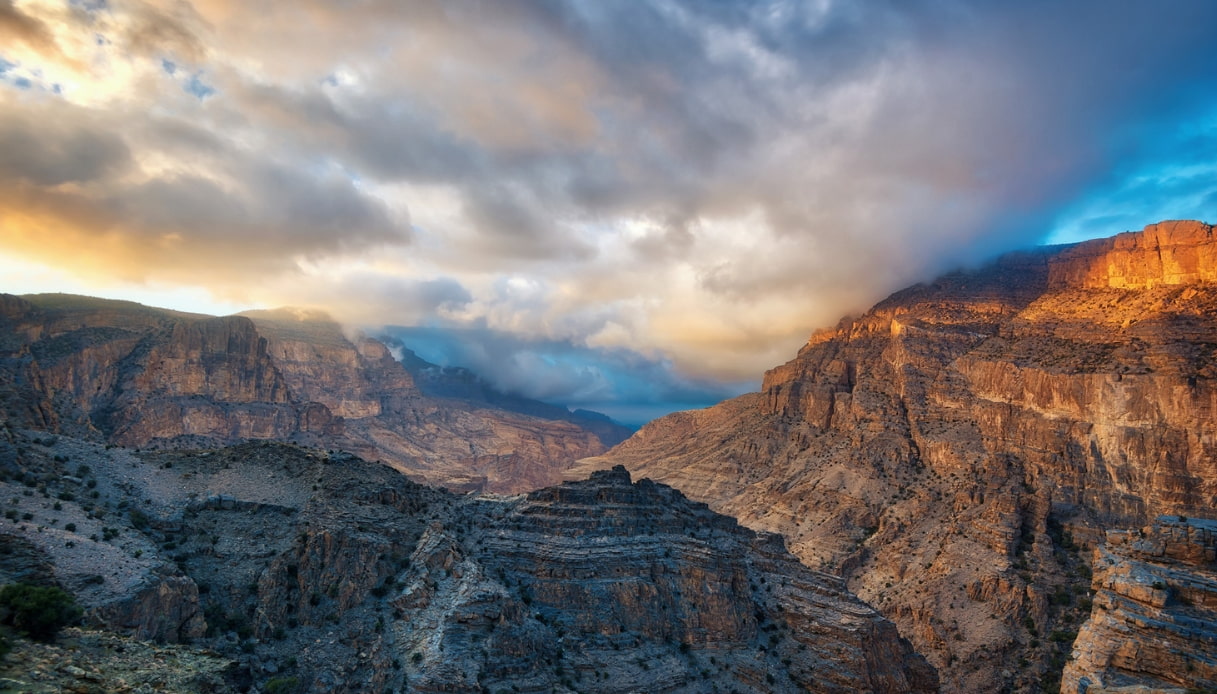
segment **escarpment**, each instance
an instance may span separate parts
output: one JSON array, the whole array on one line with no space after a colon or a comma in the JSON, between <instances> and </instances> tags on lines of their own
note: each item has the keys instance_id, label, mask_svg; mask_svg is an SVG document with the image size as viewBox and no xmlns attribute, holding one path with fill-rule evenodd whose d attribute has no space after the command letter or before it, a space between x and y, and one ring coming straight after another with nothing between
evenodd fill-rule
<instances>
[{"instance_id":1,"label":"escarpment","mask_svg":"<svg viewBox=\"0 0 1217 694\"><path fill-rule=\"evenodd\" d=\"M1005 256L983 269L954 273L897 293L862 315L814 335L791 362L767 372L761 392L698 411L657 419L608 455L583 461L571 474L619 464L684 492L750 527L784 534L793 552L812 566L840 573L860 596L876 605L941 670L945 692L1054 689L1070 650L1065 638L1086 618L1090 589L1087 549L1103 539L1105 530L1141 526L1162 513L1211 518L1217 497L1217 258L1212 226L1196 222L1167 222L1108 239Z\"/></svg>"},{"instance_id":2,"label":"escarpment","mask_svg":"<svg viewBox=\"0 0 1217 694\"><path fill-rule=\"evenodd\" d=\"M624 469L594 473L591 478L515 497L464 495L417 485L390 468L339 453L263 441L214 450L133 452L66 437L19 430L11 432L20 454L1 463L0 491L8 497L29 482L45 485L60 503L17 495L26 518L0 526L0 546L11 549L0 578L55 583L71 590L86 609L88 626L153 640L181 642L231 662L207 691L270 691L288 684L300 692L660 692L937 692L937 674L879 613L847 591L841 579L806 568L787 552L779 536L756 533L661 484L631 478ZM63 649L58 669L106 655ZM187 676L164 663L166 680ZM0 663L0 677L14 674L9 664Z\"/></svg>"},{"instance_id":3,"label":"escarpment","mask_svg":"<svg viewBox=\"0 0 1217 694\"><path fill-rule=\"evenodd\" d=\"M54 432L94 438L133 448L212 446L252 439L288 441L342 449L392 466L419 479L455 488L515 492L553 484L574 460L604 451L628 432L609 421L578 418L564 408L513 398L514 407L500 407L494 400L431 396L421 391L407 368L394 359L385 343L366 337L348 339L340 326L321 313L285 309L218 318L171 312L130 303L61 295L4 297L0 321L0 408L16 422Z\"/></svg>"}]
</instances>

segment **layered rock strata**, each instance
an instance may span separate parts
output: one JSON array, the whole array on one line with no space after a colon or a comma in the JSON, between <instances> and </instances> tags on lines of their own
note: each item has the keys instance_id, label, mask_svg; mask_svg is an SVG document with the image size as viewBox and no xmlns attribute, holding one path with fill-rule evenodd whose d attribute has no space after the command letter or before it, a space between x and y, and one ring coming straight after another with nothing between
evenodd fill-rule
<instances>
[{"instance_id":1,"label":"layered rock strata","mask_svg":"<svg viewBox=\"0 0 1217 694\"><path fill-rule=\"evenodd\" d=\"M954 273L894 294L864 314L813 335L794 360L767 373L762 390L702 411L675 414L652 422L608 455L584 461L571 475L618 464L672 486L753 528L783 533L793 552L811 566L841 573L857 593L874 604L942 671L945 692L1055 689L1069 644L1045 638L1049 633L1072 635L1084 613L1090 583L1080 546L1094 546L1107 528L1138 527L1159 514L1210 515L1217 502L1217 268L1213 227L1196 222L1167 222L1109 239L1008 255L979 270Z\"/></svg>"},{"instance_id":2,"label":"layered rock strata","mask_svg":"<svg viewBox=\"0 0 1217 694\"><path fill-rule=\"evenodd\" d=\"M415 551L402 593L394 601L406 624L441 620L440 631L419 633L403 627L400 635L421 658L422 676L413 680L418 691L451 691L450 687L548 691L551 687L592 692L637 691L835 691L909 692L937 690L936 674L873 609L849 595L840 579L806 569L787 553L779 536L756 534L648 479L633 484L624 468L593 474L589 480L534 492L520 502L486 502L485 513L503 517L464 543L444 527L431 527Z\"/></svg>"},{"instance_id":3,"label":"layered rock strata","mask_svg":"<svg viewBox=\"0 0 1217 694\"><path fill-rule=\"evenodd\" d=\"M1217 690L1217 522L1166 516L1145 529L1109 531L1106 542L1095 550L1094 609L1075 640L1071 661L1064 670L1062 693L1090 694L1129 691L1168 693Z\"/></svg>"}]
</instances>

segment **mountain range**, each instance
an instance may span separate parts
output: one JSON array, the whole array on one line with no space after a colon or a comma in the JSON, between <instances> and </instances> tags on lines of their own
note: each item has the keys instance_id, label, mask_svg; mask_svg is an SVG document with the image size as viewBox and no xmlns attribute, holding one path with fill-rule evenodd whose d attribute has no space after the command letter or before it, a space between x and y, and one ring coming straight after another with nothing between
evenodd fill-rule
<instances>
[{"instance_id":1,"label":"mountain range","mask_svg":"<svg viewBox=\"0 0 1217 694\"><path fill-rule=\"evenodd\" d=\"M560 481L559 471L577 459L602 452L632 433L602 416L499 393L467 371L431 365L405 350L399 362L384 342L367 336L347 337L339 324L320 312L284 309L217 318L156 309L132 303L66 295L9 296L1 296L0 391L15 422L134 448L215 446L250 439L291 441L341 449L385 463L419 480L455 489L519 492Z\"/></svg>"},{"instance_id":2,"label":"mountain range","mask_svg":"<svg viewBox=\"0 0 1217 694\"><path fill-rule=\"evenodd\" d=\"M349 336L325 315L286 309L215 318L66 295L0 296L1 497L15 501L0 534L4 581L51 582L73 591L97 632L69 630L85 675L54 674L75 686L113 687L104 674L125 668L90 638L152 639L183 665L174 676L179 691L712 691L1177 692L1217 688L1217 241L1208 223L1166 222L1110 238L1016 253L903 290L811 338L792 360L767 372L760 392L652 421L634 435L601 417L499 393L468 371L429 365L394 341ZM50 657L31 643L14 652L27 671Z\"/></svg>"}]
</instances>

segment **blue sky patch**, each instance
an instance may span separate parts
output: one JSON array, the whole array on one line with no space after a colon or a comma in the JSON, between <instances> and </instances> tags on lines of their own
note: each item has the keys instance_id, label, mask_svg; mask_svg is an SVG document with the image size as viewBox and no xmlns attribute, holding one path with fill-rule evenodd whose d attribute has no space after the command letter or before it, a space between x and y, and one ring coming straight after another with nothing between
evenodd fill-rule
<instances>
[{"instance_id":1,"label":"blue sky patch","mask_svg":"<svg viewBox=\"0 0 1217 694\"><path fill-rule=\"evenodd\" d=\"M216 93L216 90L202 81L199 74L196 74L191 76L184 86L184 90L202 100Z\"/></svg>"}]
</instances>

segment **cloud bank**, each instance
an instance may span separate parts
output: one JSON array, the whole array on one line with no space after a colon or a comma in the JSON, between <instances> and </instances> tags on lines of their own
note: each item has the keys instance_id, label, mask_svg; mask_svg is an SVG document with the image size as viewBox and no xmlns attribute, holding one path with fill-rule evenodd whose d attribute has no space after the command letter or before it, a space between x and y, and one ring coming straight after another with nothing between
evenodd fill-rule
<instances>
[{"instance_id":1,"label":"cloud bank","mask_svg":"<svg viewBox=\"0 0 1217 694\"><path fill-rule=\"evenodd\" d=\"M644 0L615 3L568 0L240 3L229 0L0 1L0 253L11 262L39 262L107 287L118 283L202 287L221 301L321 306L360 326L409 325L508 336L513 358L485 361L499 383L562 381L553 398L583 399L580 379L564 379L553 359L528 362L529 344L564 345L624 383L630 368L662 370L670 383L739 383L790 357L810 332L913 281L1012 247L1134 228L1162 217L1213 216L1217 182L1211 163L1217 115L1217 5L1206 0L1007 3L939 0L897 2Z\"/></svg>"}]
</instances>

